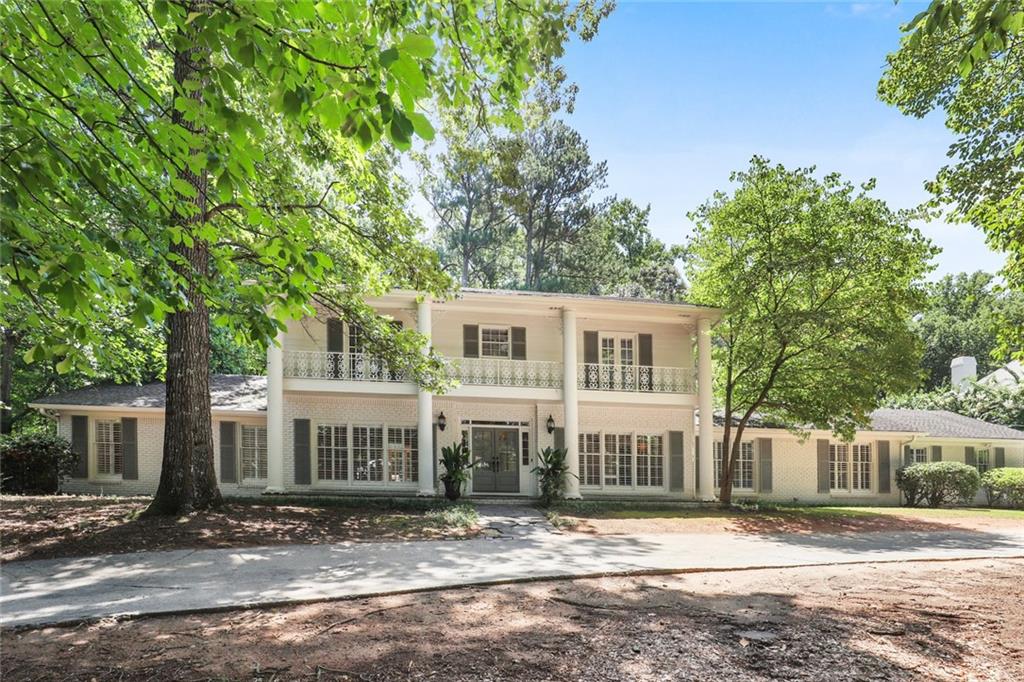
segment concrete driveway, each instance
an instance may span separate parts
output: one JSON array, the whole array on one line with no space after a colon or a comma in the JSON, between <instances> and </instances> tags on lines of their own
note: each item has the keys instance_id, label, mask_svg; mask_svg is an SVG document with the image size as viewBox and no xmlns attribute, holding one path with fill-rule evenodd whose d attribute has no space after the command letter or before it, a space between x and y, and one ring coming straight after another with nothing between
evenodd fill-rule
<instances>
[{"instance_id":1,"label":"concrete driveway","mask_svg":"<svg viewBox=\"0 0 1024 682\"><path fill-rule=\"evenodd\" d=\"M667 571L689 571L907 560L1024 557L1024 529L1007 532L888 532L884 533L743 535L730 533L593 536L555 533L538 524L496 537L468 540L285 546L245 549L184 550L7 563L0 570L0 626L52 624L112 616L197 611L257 605L282 604L533 579Z\"/></svg>"}]
</instances>

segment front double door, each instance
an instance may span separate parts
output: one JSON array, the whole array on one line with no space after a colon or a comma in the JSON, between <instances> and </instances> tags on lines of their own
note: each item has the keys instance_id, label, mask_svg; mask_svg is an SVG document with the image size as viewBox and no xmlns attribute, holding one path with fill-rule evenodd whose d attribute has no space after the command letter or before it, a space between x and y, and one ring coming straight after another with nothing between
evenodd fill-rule
<instances>
[{"instance_id":1,"label":"front double door","mask_svg":"<svg viewBox=\"0 0 1024 682\"><path fill-rule=\"evenodd\" d=\"M472 457L479 461L472 475L473 493L519 493L519 429L489 427L472 427Z\"/></svg>"}]
</instances>

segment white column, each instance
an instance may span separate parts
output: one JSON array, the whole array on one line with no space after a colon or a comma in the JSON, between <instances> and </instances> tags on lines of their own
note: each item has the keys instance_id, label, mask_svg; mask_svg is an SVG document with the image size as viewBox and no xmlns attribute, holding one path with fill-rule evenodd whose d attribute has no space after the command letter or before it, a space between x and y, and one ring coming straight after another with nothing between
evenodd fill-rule
<instances>
[{"instance_id":1,"label":"white column","mask_svg":"<svg viewBox=\"0 0 1024 682\"><path fill-rule=\"evenodd\" d=\"M571 499L581 499L580 490L578 440L579 428L577 374L577 344L576 315L575 311L567 308L562 310L563 350L563 375L564 443L567 454L567 463L569 471L566 487L566 498Z\"/></svg>"},{"instance_id":2,"label":"white column","mask_svg":"<svg viewBox=\"0 0 1024 682\"><path fill-rule=\"evenodd\" d=\"M715 499L713 468L713 387L711 353L711 328L710 320L701 318L698 323L698 382L699 428L699 443L700 495L703 500L710 501Z\"/></svg>"},{"instance_id":3,"label":"white column","mask_svg":"<svg viewBox=\"0 0 1024 682\"><path fill-rule=\"evenodd\" d=\"M267 356L267 432L268 478L265 493L284 493L284 464L283 460L284 442L283 360L284 332L279 332L273 342L268 345Z\"/></svg>"},{"instance_id":4,"label":"white column","mask_svg":"<svg viewBox=\"0 0 1024 682\"><path fill-rule=\"evenodd\" d=\"M417 411L418 447L419 451L418 464L419 496L432 496L436 494L435 485L432 476L433 440L433 416L432 393L420 387L417 393ZM427 339L421 352L428 355L431 344L431 303L428 296L418 303L417 314L417 331Z\"/></svg>"}]
</instances>

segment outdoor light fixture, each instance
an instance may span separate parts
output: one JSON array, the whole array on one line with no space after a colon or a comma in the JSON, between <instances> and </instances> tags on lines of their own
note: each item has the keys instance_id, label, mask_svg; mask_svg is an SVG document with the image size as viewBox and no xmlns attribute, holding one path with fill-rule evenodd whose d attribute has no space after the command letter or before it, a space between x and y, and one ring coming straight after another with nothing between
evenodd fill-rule
<instances>
[{"instance_id":1,"label":"outdoor light fixture","mask_svg":"<svg viewBox=\"0 0 1024 682\"><path fill-rule=\"evenodd\" d=\"M546 422L547 432L550 434L554 432L555 426L555 422L553 416L550 414Z\"/></svg>"},{"instance_id":2,"label":"outdoor light fixture","mask_svg":"<svg viewBox=\"0 0 1024 682\"><path fill-rule=\"evenodd\" d=\"M439 415L437 421L438 428L440 431L444 431L446 426L446 418L443 411Z\"/></svg>"}]
</instances>

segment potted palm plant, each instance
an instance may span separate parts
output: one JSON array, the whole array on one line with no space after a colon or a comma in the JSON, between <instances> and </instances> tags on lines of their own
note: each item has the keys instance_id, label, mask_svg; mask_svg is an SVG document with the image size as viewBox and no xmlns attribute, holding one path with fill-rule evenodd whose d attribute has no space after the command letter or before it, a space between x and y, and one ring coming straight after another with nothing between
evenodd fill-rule
<instances>
[{"instance_id":1,"label":"potted palm plant","mask_svg":"<svg viewBox=\"0 0 1024 682\"><path fill-rule=\"evenodd\" d=\"M563 498L568 476L576 476L569 471L567 460L567 450L548 447L537 453L537 464L532 470L538 477L542 506L550 506Z\"/></svg>"},{"instance_id":2,"label":"potted palm plant","mask_svg":"<svg viewBox=\"0 0 1024 682\"><path fill-rule=\"evenodd\" d=\"M440 477L444 485L446 498L455 502L461 496L462 486L469 478L471 469L480 462L472 460L469 448L465 443L460 442L453 445L442 447L441 452L441 463L445 471Z\"/></svg>"}]
</instances>

